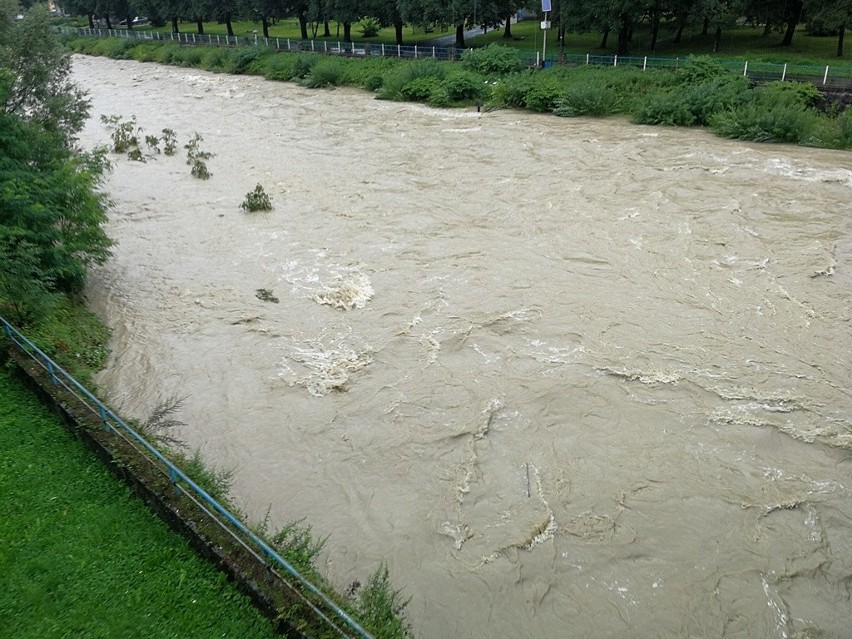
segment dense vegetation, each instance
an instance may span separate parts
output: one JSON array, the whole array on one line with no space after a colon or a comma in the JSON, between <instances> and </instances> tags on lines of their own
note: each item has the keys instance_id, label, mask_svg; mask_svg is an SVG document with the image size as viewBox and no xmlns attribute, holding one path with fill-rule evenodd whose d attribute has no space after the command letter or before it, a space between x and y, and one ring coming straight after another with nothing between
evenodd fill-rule
<instances>
[{"instance_id":1,"label":"dense vegetation","mask_svg":"<svg viewBox=\"0 0 852 639\"><path fill-rule=\"evenodd\" d=\"M378 99L421 101L437 107L481 104L487 108L521 108L565 117L618 115L631 118L635 123L677 126L704 126L721 136L761 142L780 142L839 149L852 149L852 109L843 109L825 100L813 85L795 82L771 82L757 85L706 56L690 57L675 72L627 67L553 67L545 70L529 69L518 49L495 45L465 51L459 64L428 59L413 61L390 58L346 58L307 53L288 54L261 47L248 46L231 49L212 47L187 47L169 43L110 38L73 38L67 42L72 51L201 68L216 72L255 74L271 80L296 81L308 87L358 86L375 93Z\"/></svg>"},{"instance_id":2,"label":"dense vegetation","mask_svg":"<svg viewBox=\"0 0 852 639\"><path fill-rule=\"evenodd\" d=\"M355 27L364 38L374 37L382 28L392 28L397 44L403 44L404 25L419 27L426 31L440 28L455 31L456 46L465 46L464 30L474 27L497 28L502 26L506 38L512 38L510 17L523 9L539 10L542 5L538 0L222 0L212 3L207 0L65 0L60 4L71 15L86 16L91 27L97 18L113 29L113 21L123 21L132 28L134 16L147 16L155 26L169 25L178 32L181 20L194 23L199 33L204 33L205 23L224 23L228 35L235 36L234 20L249 19L259 22L263 37L269 37L271 24L283 19L297 19L301 39L331 35L330 23L335 22L342 27L342 40L351 41ZM842 55L844 30L852 24L852 0L661 0L552 0L549 16L561 39L566 33L601 33L606 43L611 33L619 56L630 51L634 31L643 23L651 27L650 50L655 52L662 24L674 25L678 42L685 28L700 26L703 33L712 35L717 49L724 31L744 22L761 25L766 32L778 32L779 45L791 46L798 25L807 23L810 32L837 37L837 55Z\"/></svg>"}]
</instances>

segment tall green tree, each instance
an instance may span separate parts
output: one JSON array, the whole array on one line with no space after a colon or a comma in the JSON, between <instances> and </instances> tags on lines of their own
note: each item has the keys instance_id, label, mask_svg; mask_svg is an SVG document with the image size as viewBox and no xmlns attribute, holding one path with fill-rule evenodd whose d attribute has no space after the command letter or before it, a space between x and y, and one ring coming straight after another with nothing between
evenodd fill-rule
<instances>
[{"instance_id":1,"label":"tall green tree","mask_svg":"<svg viewBox=\"0 0 852 639\"><path fill-rule=\"evenodd\" d=\"M98 190L103 168L96 156L83 154L76 147L76 138L88 115L88 104L82 92L70 80L70 59L52 31L47 9L39 4L26 12L22 20L14 20L14 5L4 1L0 9L0 180L0 311L13 314L16 320L31 321L43 314L53 295L80 291L85 283L87 265L107 260L111 243L101 226L106 220L106 197Z\"/></svg>"},{"instance_id":2,"label":"tall green tree","mask_svg":"<svg viewBox=\"0 0 852 639\"><path fill-rule=\"evenodd\" d=\"M820 31L826 33L837 33L837 40L836 55L841 58L844 54L844 41L846 28L852 25L852 0L812 0L807 4L808 16L808 24L818 25Z\"/></svg>"}]
</instances>

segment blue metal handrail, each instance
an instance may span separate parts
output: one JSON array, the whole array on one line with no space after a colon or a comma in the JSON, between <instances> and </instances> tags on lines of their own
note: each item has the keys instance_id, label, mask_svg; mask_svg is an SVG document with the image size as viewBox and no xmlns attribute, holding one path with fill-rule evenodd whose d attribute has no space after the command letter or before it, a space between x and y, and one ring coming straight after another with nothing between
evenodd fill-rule
<instances>
[{"instance_id":1,"label":"blue metal handrail","mask_svg":"<svg viewBox=\"0 0 852 639\"><path fill-rule=\"evenodd\" d=\"M337 604L299 572L262 539L190 478L186 473L166 457L140 434L120 418L114 412L6 320L0 316L0 322L7 337L25 354L47 371L53 384L60 384L79 399L98 416L104 426L118 435L123 436L116 426L164 466L172 483L176 485L181 481L207 506L217 513L254 545L276 566L282 569L296 580L299 584L318 597L350 630L363 639L375 638Z\"/></svg>"}]
</instances>

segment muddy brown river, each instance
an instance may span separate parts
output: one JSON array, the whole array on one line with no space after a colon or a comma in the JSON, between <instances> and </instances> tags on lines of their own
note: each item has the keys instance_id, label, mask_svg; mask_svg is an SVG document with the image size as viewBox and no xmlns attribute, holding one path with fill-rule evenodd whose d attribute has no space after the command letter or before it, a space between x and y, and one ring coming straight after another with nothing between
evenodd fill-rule
<instances>
[{"instance_id":1,"label":"muddy brown river","mask_svg":"<svg viewBox=\"0 0 852 639\"><path fill-rule=\"evenodd\" d=\"M80 140L87 148L110 140L100 115L134 116L144 136L170 127L178 134L179 154L134 162L119 156L105 186L115 202L107 232L118 242L111 260L91 276L88 301L113 329L112 354L98 382L117 410L143 420L165 396L185 396L180 437L218 467L235 468L234 501L255 522L268 513L272 527L303 518L329 540L319 567L342 591L387 560L395 585L411 598L407 615L419 639L615 637L850 637L852 578L852 153L726 141L699 130L640 127L621 120L569 119L510 111L445 110L381 101L354 89L310 90L289 84L125 61L75 57L74 76L90 93L93 117ZM183 147L194 133L201 134L211 179L192 178ZM245 213L239 204L258 183L272 196L274 211ZM259 300L257 289L267 289L279 302Z\"/></svg>"}]
</instances>

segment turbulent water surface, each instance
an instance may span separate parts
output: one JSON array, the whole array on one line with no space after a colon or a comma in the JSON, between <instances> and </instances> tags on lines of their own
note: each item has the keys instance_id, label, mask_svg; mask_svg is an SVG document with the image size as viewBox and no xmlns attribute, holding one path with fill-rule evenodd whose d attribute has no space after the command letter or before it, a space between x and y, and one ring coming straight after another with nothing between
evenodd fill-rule
<instances>
[{"instance_id":1,"label":"turbulent water surface","mask_svg":"<svg viewBox=\"0 0 852 639\"><path fill-rule=\"evenodd\" d=\"M186 396L181 437L218 465L237 469L233 497L249 516L279 525L302 517L330 538L321 568L342 591L387 560L394 581L411 600L407 614L418 637L848 637L852 591L852 374L852 154L724 141L700 131L640 127L616 120L567 119L509 111L442 110L381 101L355 90L320 90L176 68L78 57L74 76L91 93L93 118L80 141L88 147L109 142L100 115L135 116L144 137L170 127L178 134L179 154L134 162L119 156L106 185L116 204L107 230L118 242L113 259L92 276L88 299L113 329L112 355L99 381L117 409L143 419L164 396ZM212 178L191 178L183 147L197 131ZM274 211L248 214L239 205L258 182L273 197ZM259 300L257 289L268 289L278 302Z\"/></svg>"}]
</instances>

